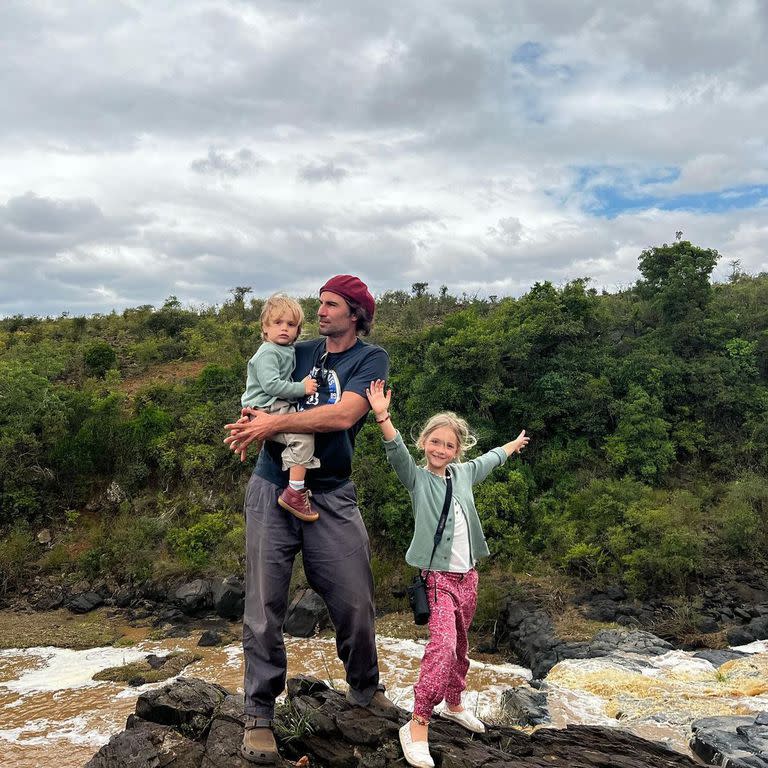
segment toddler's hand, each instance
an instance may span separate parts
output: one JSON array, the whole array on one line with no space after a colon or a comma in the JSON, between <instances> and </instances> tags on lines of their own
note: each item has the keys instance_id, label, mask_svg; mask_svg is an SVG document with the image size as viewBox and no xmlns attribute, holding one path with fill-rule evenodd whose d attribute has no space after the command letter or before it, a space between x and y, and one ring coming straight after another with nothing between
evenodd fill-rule
<instances>
[{"instance_id":1,"label":"toddler's hand","mask_svg":"<svg viewBox=\"0 0 768 768\"><path fill-rule=\"evenodd\" d=\"M311 395L316 393L318 387L317 383L315 379L307 375L302 381L304 385L306 395Z\"/></svg>"}]
</instances>

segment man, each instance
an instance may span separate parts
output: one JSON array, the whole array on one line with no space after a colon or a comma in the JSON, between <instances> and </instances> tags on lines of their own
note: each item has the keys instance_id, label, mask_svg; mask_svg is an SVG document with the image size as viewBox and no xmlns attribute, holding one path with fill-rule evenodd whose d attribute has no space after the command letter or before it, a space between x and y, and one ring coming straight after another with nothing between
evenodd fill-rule
<instances>
[{"instance_id":1,"label":"man","mask_svg":"<svg viewBox=\"0 0 768 768\"><path fill-rule=\"evenodd\" d=\"M369 332L376 305L366 285L357 276L337 275L321 288L318 315L321 338L296 344L295 381L310 375L317 380L318 390L293 413L273 415L245 408L239 422L227 426L231 433L225 441L244 458L246 448L254 439L266 440L248 486L245 499L247 572L243 641L245 661L245 704L246 728L241 752L251 762L268 763L277 760L277 749L271 727L276 696L283 691L286 675L286 655L282 632L288 601L289 582L296 553L303 551L304 570L310 586L324 598L336 631L337 652L345 667L349 702L396 717L396 707L385 697L380 683L375 638L373 590L368 537L356 500L356 491L350 479L355 438L370 408L364 391L371 381L387 377L388 357L383 349L357 338ZM312 505L320 514L315 522L302 520L278 507L278 497L287 484L287 473L282 471L281 446L268 440L271 435L284 432L315 433L315 453L322 466L307 472L306 483L312 494Z\"/></svg>"}]
</instances>

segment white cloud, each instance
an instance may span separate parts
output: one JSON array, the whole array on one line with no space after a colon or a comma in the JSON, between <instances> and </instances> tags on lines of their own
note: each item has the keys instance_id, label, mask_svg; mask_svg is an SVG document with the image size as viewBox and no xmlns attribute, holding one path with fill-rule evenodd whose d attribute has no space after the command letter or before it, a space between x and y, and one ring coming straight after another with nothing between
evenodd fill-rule
<instances>
[{"instance_id":1,"label":"white cloud","mask_svg":"<svg viewBox=\"0 0 768 768\"><path fill-rule=\"evenodd\" d=\"M520 293L538 279L560 282L587 274L608 288L633 282L641 249L674 237L676 229L750 271L766 269L768 235L762 207L714 213L657 210L652 203L602 219L588 212L602 185L660 200L768 183L768 101L765 4L739 0L724 6L699 0L599 3L486 0L439 3L315 0L311 2L220 0L156 3L68 3L66 8L34 0L0 6L0 69L8 73L0 140L0 314L106 311L132 304L159 303L172 292L184 301L219 303L233 285L252 285L262 295L277 289L309 294L332 272L359 272L377 293L425 280L455 292Z\"/></svg>"}]
</instances>

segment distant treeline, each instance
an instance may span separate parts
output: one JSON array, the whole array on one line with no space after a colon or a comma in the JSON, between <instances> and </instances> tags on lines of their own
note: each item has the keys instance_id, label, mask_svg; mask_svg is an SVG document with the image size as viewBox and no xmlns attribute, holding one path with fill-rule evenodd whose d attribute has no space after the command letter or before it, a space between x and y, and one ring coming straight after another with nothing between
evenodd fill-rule
<instances>
[{"instance_id":1,"label":"distant treeline","mask_svg":"<svg viewBox=\"0 0 768 768\"><path fill-rule=\"evenodd\" d=\"M538 282L521 298L453 296L424 282L380 296L372 339L390 352L395 419L406 437L433 412L448 408L468 417L480 439L477 451L492 447L527 429L533 440L523 459L511 460L478 489L478 506L495 561L515 570L545 563L582 578L621 579L637 593L677 590L714 567L761 559L768 547L768 275L750 276L735 270L726 284L710 283L718 253L681 241L643 251L639 258L641 278L632 288L615 293L597 292L582 278L560 287ZM241 570L241 497L253 458L243 467L222 444L222 425L237 415L247 362L260 342L260 299L248 298L252 288L240 285L220 308L187 309L171 296L161 308L143 306L108 315L51 318L11 317L0 321L0 590L13 587L32 563L39 571L136 580L180 571ZM377 552L401 558L411 534L408 498L385 462L378 432L371 422L359 436L355 468L361 506ZM301 299L307 315L305 336L316 334L316 297ZM44 526L52 531L54 545L43 550L34 536Z\"/></svg>"}]
</instances>

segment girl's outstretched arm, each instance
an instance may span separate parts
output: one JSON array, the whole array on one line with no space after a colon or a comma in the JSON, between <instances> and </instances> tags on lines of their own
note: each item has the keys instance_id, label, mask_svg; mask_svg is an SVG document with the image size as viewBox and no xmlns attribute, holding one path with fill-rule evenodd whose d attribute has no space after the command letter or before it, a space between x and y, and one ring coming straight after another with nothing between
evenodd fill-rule
<instances>
[{"instance_id":1,"label":"girl's outstretched arm","mask_svg":"<svg viewBox=\"0 0 768 768\"><path fill-rule=\"evenodd\" d=\"M515 440L509 442L502 446L501 446L508 456L510 456L514 453L519 453L529 442L530 438L526 435L525 430L522 430Z\"/></svg>"},{"instance_id":2,"label":"girl's outstretched arm","mask_svg":"<svg viewBox=\"0 0 768 768\"><path fill-rule=\"evenodd\" d=\"M376 380L371 382L370 386L365 391L376 421L381 429L384 440L390 441L394 439L396 434L396 430L392 422L389 412L389 408L392 394L391 389L385 392L385 382L382 380Z\"/></svg>"}]
</instances>

